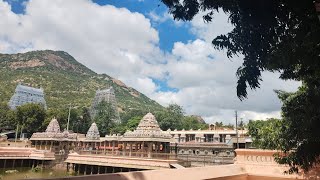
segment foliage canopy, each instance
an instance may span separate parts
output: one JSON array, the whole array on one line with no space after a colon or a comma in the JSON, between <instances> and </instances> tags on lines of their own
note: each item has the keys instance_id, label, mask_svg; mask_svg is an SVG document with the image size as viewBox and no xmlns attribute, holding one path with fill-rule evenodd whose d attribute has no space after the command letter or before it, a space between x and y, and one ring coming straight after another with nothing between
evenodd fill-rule
<instances>
[{"instance_id":1,"label":"foliage canopy","mask_svg":"<svg viewBox=\"0 0 320 180\"><path fill-rule=\"evenodd\" d=\"M319 163L320 148L319 137L320 111L319 113L320 97L320 24L316 11L314 0L257 0L253 1L243 0L232 0L228 1L218 0L160 0L169 7L169 11L177 20L190 21L196 14L205 13L203 17L205 22L212 22L216 12L221 11L225 12L229 17L229 21L233 26L231 32L217 36L212 41L213 46L217 49L227 49L227 56L231 58L240 54L244 56L243 63L238 69L236 73L238 78L237 87L237 96L242 100L247 98L247 88L254 89L259 87L262 80L261 74L263 71L280 72L280 79L302 81L303 85L297 92L293 93L278 92L280 98L283 102L282 113L282 121L271 121L262 128L260 132L250 131L263 139L258 143L260 147L276 148L282 150L285 155L275 158L279 163L291 165L289 172L297 172L299 168L308 171L315 163ZM275 140L283 144L268 144L265 140ZM275 134L280 128L279 137ZM258 121L256 126L260 126Z\"/></svg>"}]
</instances>

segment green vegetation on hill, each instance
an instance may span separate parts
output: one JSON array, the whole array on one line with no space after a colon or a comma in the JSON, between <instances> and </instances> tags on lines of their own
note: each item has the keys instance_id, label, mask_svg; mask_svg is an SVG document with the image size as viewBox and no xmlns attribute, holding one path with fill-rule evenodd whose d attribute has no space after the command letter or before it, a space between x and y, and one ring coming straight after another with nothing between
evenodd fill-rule
<instances>
[{"instance_id":1,"label":"green vegetation on hill","mask_svg":"<svg viewBox=\"0 0 320 180\"><path fill-rule=\"evenodd\" d=\"M206 129L207 125L200 116L185 116L183 110L179 105L173 104L165 108L136 90L105 74L97 74L76 61L74 58L65 52L47 50L45 51L36 51L19 54L0 54L0 74L1 78L0 85L0 127L15 129L19 125L23 132L31 134L38 131L43 132L53 117L57 118L59 122L61 131L66 129L68 116L69 104L71 103L69 130L81 133L86 133L92 122L96 122L101 133L101 135L117 133L123 134L126 130L134 130L144 115L149 112L154 113L162 130L172 129ZM7 105L10 98L13 94L16 86L18 83L44 89L48 110L41 109L37 104L26 104L18 108L17 111L10 110ZM118 124L111 122L112 117L106 105L101 105L103 107L99 116L92 120L89 114L89 109L97 89L102 89L111 86L114 88L122 122Z\"/></svg>"},{"instance_id":2,"label":"green vegetation on hill","mask_svg":"<svg viewBox=\"0 0 320 180\"><path fill-rule=\"evenodd\" d=\"M1 79L0 84L0 102L8 102L10 98L13 94L16 86L20 83L38 88L42 87L44 89L46 102L49 109L62 109L67 108L69 103L77 107L90 107L92 101L95 95L95 90L105 88L111 86L115 89L116 96L118 103L118 108L122 111L127 111L130 109L149 109L152 111L164 109L163 107L156 102L150 99L141 93L130 87L128 87L120 81L113 78L105 74L98 74L94 72L78 62L71 56L67 53L62 51L56 51L46 50L44 51L33 51L25 53L13 54L0 54L0 75Z\"/></svg>"}]
</instances>

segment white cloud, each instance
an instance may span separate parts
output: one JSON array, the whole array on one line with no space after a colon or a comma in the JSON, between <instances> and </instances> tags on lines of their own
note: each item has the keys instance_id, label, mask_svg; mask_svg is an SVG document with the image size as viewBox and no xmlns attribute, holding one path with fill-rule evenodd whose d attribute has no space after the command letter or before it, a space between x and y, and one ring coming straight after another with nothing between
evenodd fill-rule
<instances>
[{"instance_id":1,"label":"white cloud","mask_svg":"<svg viewBox=\"0 0 320 180\"><path fill-rule=\"evenodd\" d=\"M151 69L157 69L156 63L162 63L163 59L163 54L158 46L159 38L157 30L151 27L150 19L145 18L141 13L134 13L124 8L117 8L111 5L101 6L90 1L80 0L61 1L63 0L49 1L34 0L26 3L25 14L21 15L14 14L7 3L0 1L0 23L1 27L0 32L0 36L1 52L14 53L14 52L44 49L63 50L69 53L82 63L94 70L100 73L107 73L116 78L126 77L132 86L140 78L144 78L147 76L161 76L160 70L148 70Z\"/></svg>"},{"instance_id":2,"label":"white cloud","mask_svg":"<svg viewBox=\"0 0 320 180\"><path fill-rule=\"evenodd\" d=\"M123 8L119 8L109 5L102 6L86 0L72 0L66 1L60 0L50 1L32 0L25 4L25 14L19 15L12 12L9 4L0 0L0 53L12 53L24 51L46 49L63 50L69 53L86 66L100 73L106 73L123 81L128 85L133 87L149 96L164 105L171 103L177 103L183 106L188 114L200 114L209 122L219 121L234 122L234 110L238 110L241 118L248 119L258 119L270 117L278 117L281 104L272 89L295 90L300 83L294 82L284 82L278 79L278 74L264 73L261 89L249 92L249 99L242 102L236 97L236 71L242 62L241 57L231 60L226 57L225 52L214 50L210 42L216 36L230 31L232 27L227 21L227 16L223 14L217 14L212 23L205 24L202 19L202 14L196 16L191 23L191 31L197 36L196 40L185 43L176 42L170 53L164 53L159 47L159 38L158 31L152 27L150 20L140 13L135 13ZM170 87L177 88L178 92L161 92L151 78L166 79ZM147 16L154 22L161 22L172 20L172 16L167 14L156 14L152 12Z\"/></svg>"},{"instance_id":3,"label":"white cloud","mask_svg":"<svg viewBox=\"0 0 320 180\"><path fill-rule=\"evenodd\" d=\"M163 23L167 21L171 21L175 26L179 26L178 27L183 25L184 23L185 22L174 20L174 19L172 14L170 14L167 12L166 11L161 13L162 14L158 14L154 11L152 11L147 14L147 17L151 19L151 21L155 24L159 24Z\"/></svg>"},{"instance_id":4,"label":"white cloud","mask_svg":"<svg viewBox=\"0 0 320 180\"><path fill-rule=\"evenodd\" d=\"M297 82L279 80L279 73L263 72L262 77L261 88L252 91L248 88L248 98L241 102L236 95L236 88L237 80L236 73L237 69L243 62L242 57L232 59L228 59L224 51L218 51L213 48L208 39L204 40L198 39L187 43L176 42L172 51L172 55L169 59L167 68L168 76L168 84L172 87L180 89L177 93L169 92L156 93L152 96L161 103L165 105L169 103L175 102L184 106L188 114L200 114L205 117L207 122L221 121L234 123L234 111L238 110L241 117L246 121L250 119L265 119L273 117L280 118L280 111L281 103L273 89L280 89L288 91L295 91L301 83Z\"/></svg>"}]
</instances>

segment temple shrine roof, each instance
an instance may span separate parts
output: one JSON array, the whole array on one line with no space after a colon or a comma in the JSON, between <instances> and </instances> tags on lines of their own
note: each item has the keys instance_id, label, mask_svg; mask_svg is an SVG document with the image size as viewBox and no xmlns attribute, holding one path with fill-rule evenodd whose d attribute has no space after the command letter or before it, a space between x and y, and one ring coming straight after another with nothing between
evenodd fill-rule
<instances>
[{"instance_id":1,"label":"temple shrine roof","mask_svg":"<svg viewBox=\"0 0 320 180\"><path fill-rule=\"evenodd\" d=\"M75 141L78 137L79 135L76 133L71 133L65 130L65 131L62 132L61 133L59 124L56 118L53 118L50 122L45 132L39 132L33 133L30 139L31 140L47 140L66 141Z\"/></svg>"},{"instance_id":2,"label":"temple shrine roof","mask_svg":"<svg viewBox=\"0 0 320 180\"><path fill-rule=\"evenodd\" d=\"M60 127L58 122L56 118L53 118L50 122L48 126L47 127L46 131L44 132L51 133L60 133Z\"/></svg>"},{"instance_id":3,"label":"temple shrine roof","mask_svg":"<svg viewBox=\"0 0 320 180\"><path fill-rule=\"evenodd\" d=\"M122 139L119 141L149 141L166 142L170 142L173 140L171 135L167 132L165 132L161 130L157 121L155 117L152 113L147 113L141 120L137 128L133 131L128 131L124 134Z\"/></svg>"},{"instance_id":4,"label":"temple shrine roof","mask_svg":"<svg viewBox=\"0 0 320 180\"><path fill-rule=\"evenodd\" d=\"M92 123L92 124L89 129L86 135L86 139L92 140L96 140L100 139L100 134L97 126L96 123Z\"/></svg>"}]
</instances>

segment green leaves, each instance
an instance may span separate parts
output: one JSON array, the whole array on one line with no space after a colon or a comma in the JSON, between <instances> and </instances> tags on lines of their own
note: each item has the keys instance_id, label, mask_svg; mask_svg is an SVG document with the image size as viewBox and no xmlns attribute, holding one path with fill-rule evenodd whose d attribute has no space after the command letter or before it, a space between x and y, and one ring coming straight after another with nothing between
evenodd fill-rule
<instances>
[{"instance_id":1,"label":"green leaves","mask_svg":"<svg viewBox=\"0 0 320 180\"><path fill-rule=\"evenodd\" d=\"M34 87L43 87L45 94L45 99L47 103L48 109L64 109L71 103L78 109L85 107L90 107L96 90L112 86L115 90L117 100L118 108L120 108L125 112L131 109L145 110L149 109L151 111L160 110L164 108L156 102L150 99L141 93L130 87L124 87L117 84L113 78L105 74L97 74L78 62L66 52L46 50L44 51L33 51L25 53L13 54L0 54L0 67L0 75L1 79L0 84L0 103L7 103L13 94L18 82L25 84L30 84ZM31 60L38 60L46 64L44 66L32 67L21 67L17 69L11 69L10 64L20 63ZM61 59L61 63L71 65L69 66L60 66L61 64L55 64L55 59Z\"/></svg>"},{"instance_id":2,"label":"green leaves","mask_svg":"<svg viewBox=\"0 0 320 180\"><path fill-rule=\"evenodd\" d=\"M105 101L101 101L98 105L96 109L97 109L97 114L94 120L96 123L102 136L106 135L110 133L112 128L113 126L114 128L115 124L114 120L116 119L116 115L114 109L113 109L111 104Z\"/></svg>"},{"instance_id":3,"label":"green leaves","mask_svg":"<svg viewBox=\"0 0 320 180\"><path fill-rule=\"evenodd\" d=\"M250 120L248 124L248 134L252 136L253 142L253 146L257 148L264 149L273 149L271 150L277 149L281 149L281 141L280 134L283 123L283 121L282 120L271 118L273 119L263 120Z\"/></svg>"},{"instance_id":4,"label":"green leaves","mask_svg":"<svg viewBox=\"0 0 320 180\"><path fill-rule=\"evenodd\" d=\"M23 127L21 132L25 132L31 134L35 132L38 132L42 130L42 124L46 117L46 112L44 108L41 105L37 104L32 103L28 104L25 104L21 106L17 107L16 113L16 117L17 123Z\"/></svg>"},{"instance_id":5,"label":"green leaves","mask_svg":"<svg viewBox=\"0 0 320 180\"><path fill-rule=\"evenodd\" d=\"M280 150L287 153L283 156L277 156L276 161L281 164L289 164L290 168L288 172L298 172L298 169L301 168L305 171L307 171L315 165L315 163L320 163L319 159L320 153L319 149L320 145L320 135L319 131L320 123L320 87L307 83L296 92L294 93L288 93L282 92L278 93L282 100L283 104L282 110L283 118L285 125L282 126L281 130L280 137L285 140L282 145Z\"/></svg>"},{"instance_id":6,"label":"green leaves","mask_svg":"<svg viewBox=\"0 0 320 180\"><path fill-rule=\"evenodd\" d=\"M202 11L207 13L203 17L205 22L211 22L214 17L216 11L223 10L229 17L229 21L234 27L231 32L217 36L212 42L216 49L227 49L227 55L229 58L241 53L244 57L244 62L237 72L238 81L237 94L240 99L247 98L247 88L255 89L260 87L261 75L261 71L277 71L281 73L281 78L285 79L302 80L315 75L319 76L318 70L320 66L320 35L320 31L319 20L315 11L313 0L301 1L297 0L285 1L267 0L245 1L232 1L210 0L199 1L196 3L192 0L184 0L180 1L172 0L162 0L168 7L170 12L176 19L186 21L190 20L197 14Z\"/></svg>"}]
</instances>

